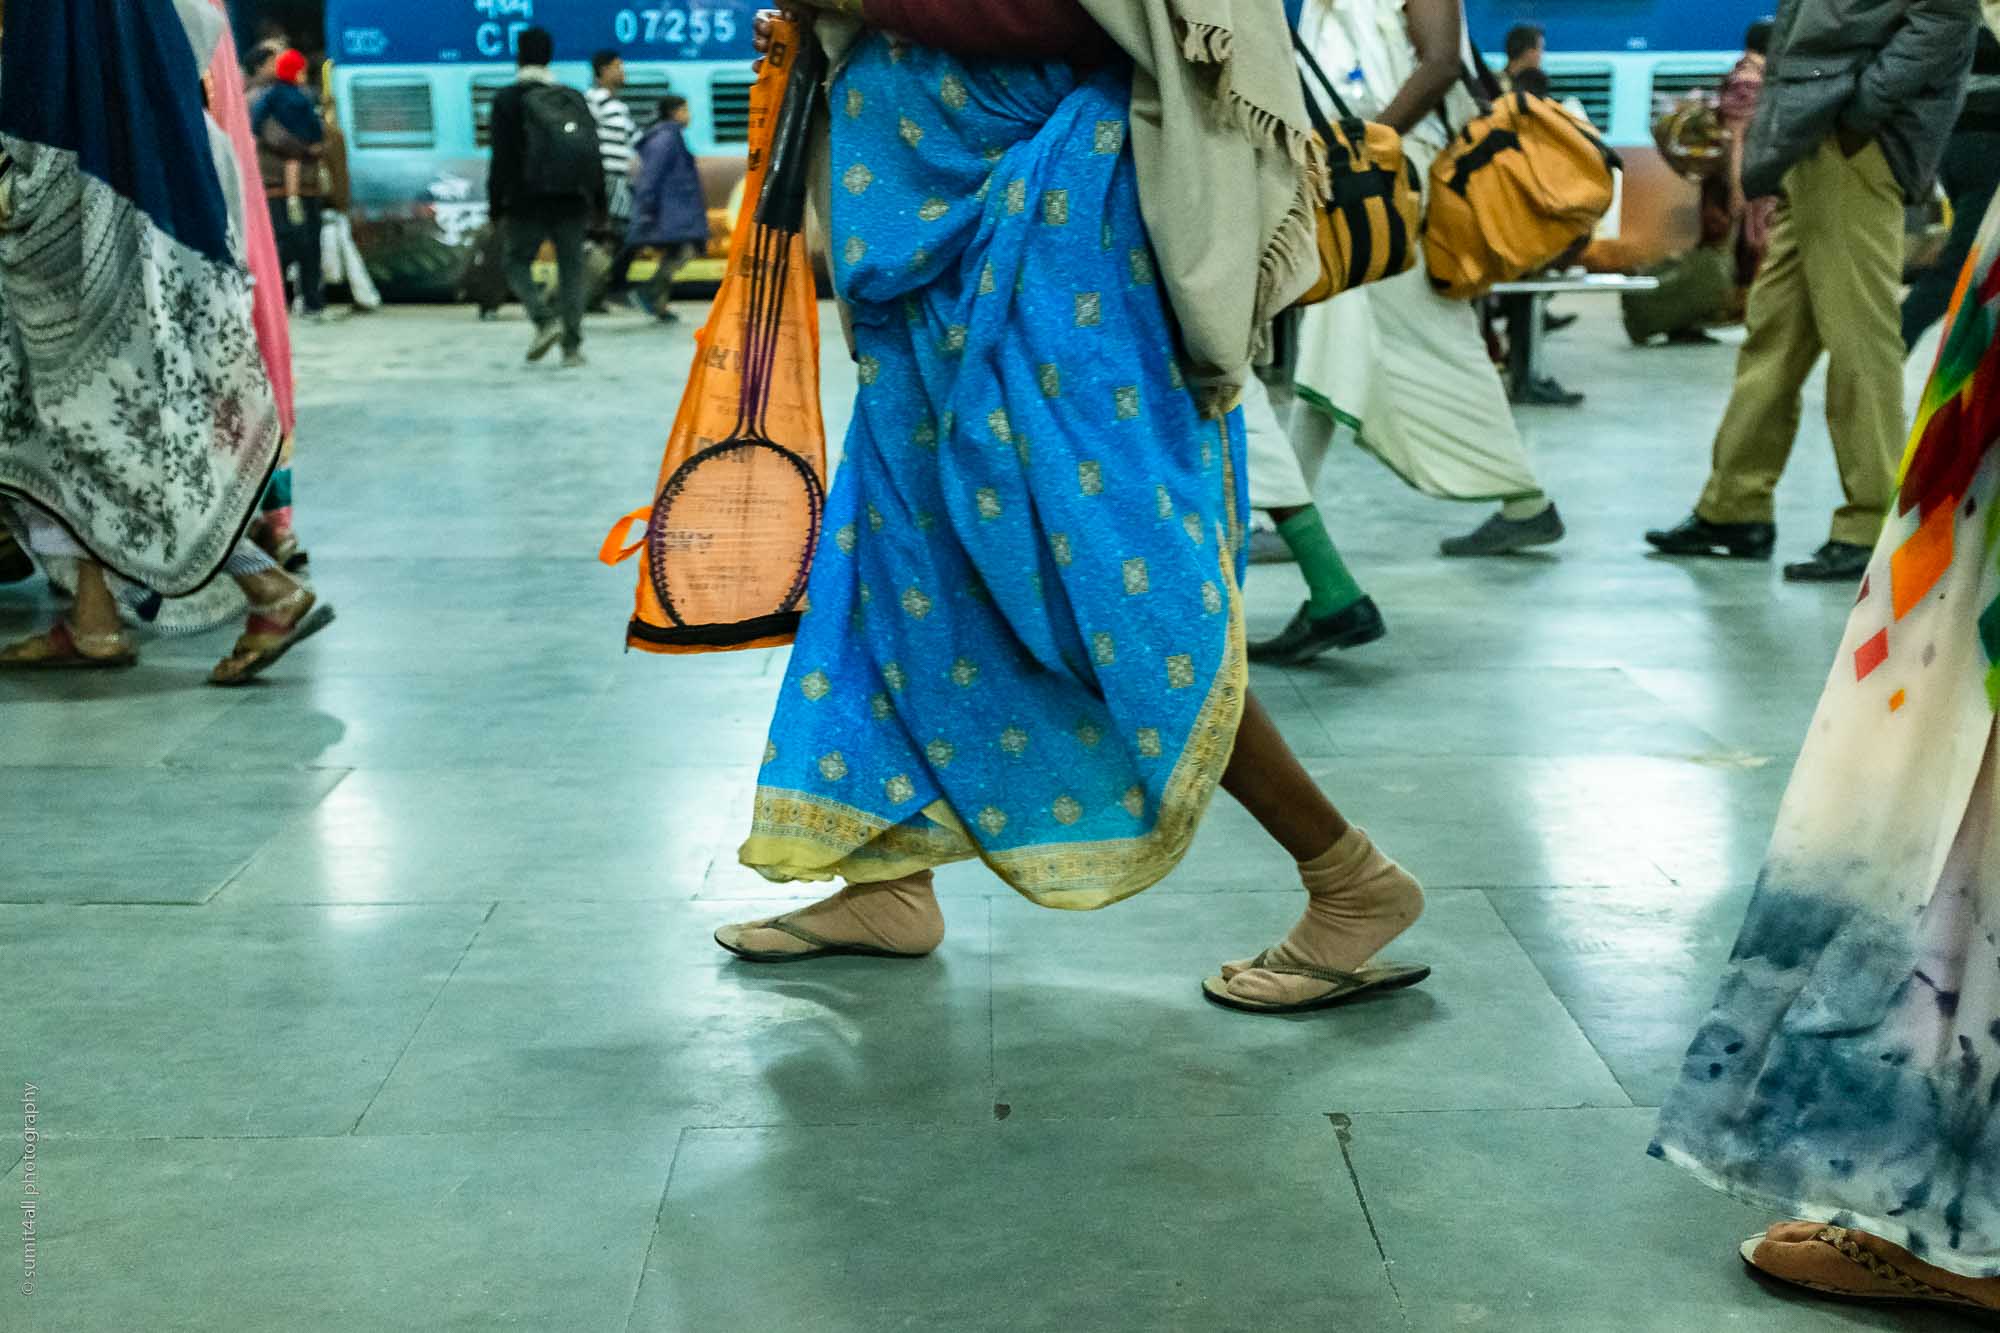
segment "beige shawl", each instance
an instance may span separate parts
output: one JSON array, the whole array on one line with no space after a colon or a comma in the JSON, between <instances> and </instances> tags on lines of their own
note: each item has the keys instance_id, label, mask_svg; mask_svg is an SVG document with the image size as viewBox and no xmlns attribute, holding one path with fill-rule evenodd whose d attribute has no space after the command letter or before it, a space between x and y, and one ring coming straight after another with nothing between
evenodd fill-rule
<instances>
[{"instance_id":1,"label":"beige shawl","mask_svg":"<svg viewBox=\"0 0 2000 1333\"><path fill-rule=\"evenodd\" d=\"M1085 8L1135 62L1131 109L1131 135L1143 214L1206 411L1228 410L1252 362L1262 357L1269 322L1312 286L1318 272L1313 199L1323 160L1304 106L1287 23L1279 0L1079 0Z\"/></svg>"},{"instance_id":2,"label":"beige shawl","mask_svg":"<svg viewBox=\"0 0 2000 1333\"><path fill-rule=\"evenodd\" d=\"M1289 28L1279 0L1079 0L1083 7L1134 60L1130 135L1144 216L1204 410L1217 416L1231 408L1250 367L1263 353L1269 322L1309 289L1318 274L1313 198L1324 169L1323 151L1311 131L1293 59ZM837 65L859 30L849 21L821 17L818 29Z\"/></svg>"}]
</instances>

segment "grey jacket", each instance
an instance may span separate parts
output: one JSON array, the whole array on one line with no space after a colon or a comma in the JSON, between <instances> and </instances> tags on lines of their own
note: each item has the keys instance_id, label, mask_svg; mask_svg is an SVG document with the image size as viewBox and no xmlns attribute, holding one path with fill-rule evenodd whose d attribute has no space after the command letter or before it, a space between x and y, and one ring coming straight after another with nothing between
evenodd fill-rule
<instances>
[{"instance_id":1,"label":"grey jacket","mask_svg":"<svg viewBox=\"0 0 2000 1333\"><path fill-rule=\"evenodd\" d=\"M1844 129L1879 142L1905 195L1914 203L1929 196L1946 139L1958 115L1980 18L1979 0L1781 0L1770 50L1764 93L1746 144L1743 178L1747 195L1778 194L1785 174L1830 135Z\"/></svg>"}]
</instances>

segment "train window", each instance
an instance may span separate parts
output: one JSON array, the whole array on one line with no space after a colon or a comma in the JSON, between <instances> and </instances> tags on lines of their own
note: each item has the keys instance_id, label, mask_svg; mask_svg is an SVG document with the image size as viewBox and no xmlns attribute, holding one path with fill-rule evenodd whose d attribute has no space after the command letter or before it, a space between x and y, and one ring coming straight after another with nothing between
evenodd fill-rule
<instances>
[{"instance_id":1,"label":"train window","mask_svg":"<svg viewBox=\"0 0 2000 1333\"><path fill-rule=\"evenodd\" d=\"M634 79L628 81L619 95L626 103L640 132L648 129L658 120L658 107L661 100L675 91L671 82L664 79Z\"/></svg>"},{"instance_id":2,"label":"train window","mask_svg":"<svg viewBox=\"0 0 2000 1333\"><path fill-rule=\"evenodd\" d=\"M1580 102L1588 119L1601 130L1611 127L1613 71L1609 65L1594 67L1577 67L1549 68L1550 94L1558 102L1574 98Z\"/></svg>"},{"instance_id":3,"label":"train window","mask_svg":"<svg viewBox=\"0 0 2000 1333\"><path fill-rule=\"evenodd\" d=\"M516 82L514 75L486 75L474 77L470 91L475 142L480 148L491 147L491 111L493 102L498 92Z\"/></svg>"},{"instance_id":4,"label":"train window","mask_svg":"<svg viewBox=\"0 0 2000 1333\"><path fill-rule=\"evenodd\" d=\"M1701 67L1682 65L1658 67L1651 74L1651 105L1655 117L1664 114L1689 95L1695 93L1717 93L1727 72L1727 65L1718 64Z\"/></svg>"},{"instance_id":5,"label":"train window","mask_svg":"<svg viewBox=\"0 0 2000 1333\"><path fill-rule=\"evenodd\" d=\"M750 88L755 76L736 74L717 74L711 81L710 88L712 140L718 144L747 142L748 134Z\"/></svg>"},{"instance_id":6,"label":"train window","mask_svg":"<svg viewBox=\"0 0 2000 1333\"><path fill-rule=\"evenodd\" d=\"M435 126L430 85L426 79L358 77L351 82L349 95L356 148L429 148L435 145Z\"/></svg>"}]
</instances>

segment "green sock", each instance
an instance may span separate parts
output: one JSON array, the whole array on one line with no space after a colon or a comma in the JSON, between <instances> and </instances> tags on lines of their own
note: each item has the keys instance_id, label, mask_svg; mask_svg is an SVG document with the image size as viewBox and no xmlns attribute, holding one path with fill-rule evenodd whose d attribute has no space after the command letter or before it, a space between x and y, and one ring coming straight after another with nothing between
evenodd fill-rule
<instances>
[{"instance_id":1,"label":"green sock","mask_svg":"<svg viewBox=\"0 0 2000 1333\"><path fill-rule=\"evenodd\" d=\"M1316 506L1307 506L1278 524L1277 531L1294 556L1308 584L1309 594L1308 614L1315 620L1337 614L1359 601L1364 594L1341 558Z\"/></svg>"}]
</instances>

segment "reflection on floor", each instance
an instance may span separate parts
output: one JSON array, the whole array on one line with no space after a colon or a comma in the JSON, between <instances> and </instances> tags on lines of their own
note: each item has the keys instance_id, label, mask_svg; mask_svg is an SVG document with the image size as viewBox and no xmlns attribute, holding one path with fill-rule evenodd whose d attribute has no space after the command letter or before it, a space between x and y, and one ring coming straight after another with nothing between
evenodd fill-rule
<instances>
[{"instance_id":1,"label":"reflection on floor","mask_svg":"<svg viewBox=\"0 0 2000 1333\"><path fill-rule=\"evenodd\" d=\"M932 960L754 971L725 959L707 932L793 897L734 866L779 655L660 660L619 651L633 574L593 563L600 534L647 493L689 350L687 336L614 315L592 325L589 370L519 369L525 326L453 310L405 310L300 330L299 524L340 623L246 692L199 685L229 634L153 642L130 674L0 681L0 1076L39 1089L42 1283L33 1299L0 1289L0 1327L59 1329L1441 1329L1917 1328L1932 1324L1783 1300L1745 1278L1732 1246L1765 1220L1642 1156L1651 1120L1725 953L1850 598L1842 589L1785 587L1771 565L1675 564L1643 556L1639 529L1680 518L1698 486L1732 362L1730 347L1629 350L1600 309L1549 349L1587 405L1520 414L1574 535L1547 557L1446 563L1434 545L1481 515L1414 496L1358 451L1335 457L1324 508L1392 629L1383 644L1255 684L1336 798L1431 886L1433 911L1399 951L1437 964L1433 983L1369 1006L1289 1022L1243 1017L1202 1003L1200 977L1281 934L1300 906L1284 858L1224 802L1169 883L1102 915L1041 913L965 866L940 876L951 936ZM1815 396L1782 504L1782 556L1817 546L1837 490ZM1254 630L1281 625L1302 592L1292 569L1261 567L1249 590ZM54 609L40 584L0 589L0 636L37 628ZM833 423L853 382L828 337ZM19 1138L0 1148L0 1196L19 1184Z\"/></svg>"}]
</instances>

